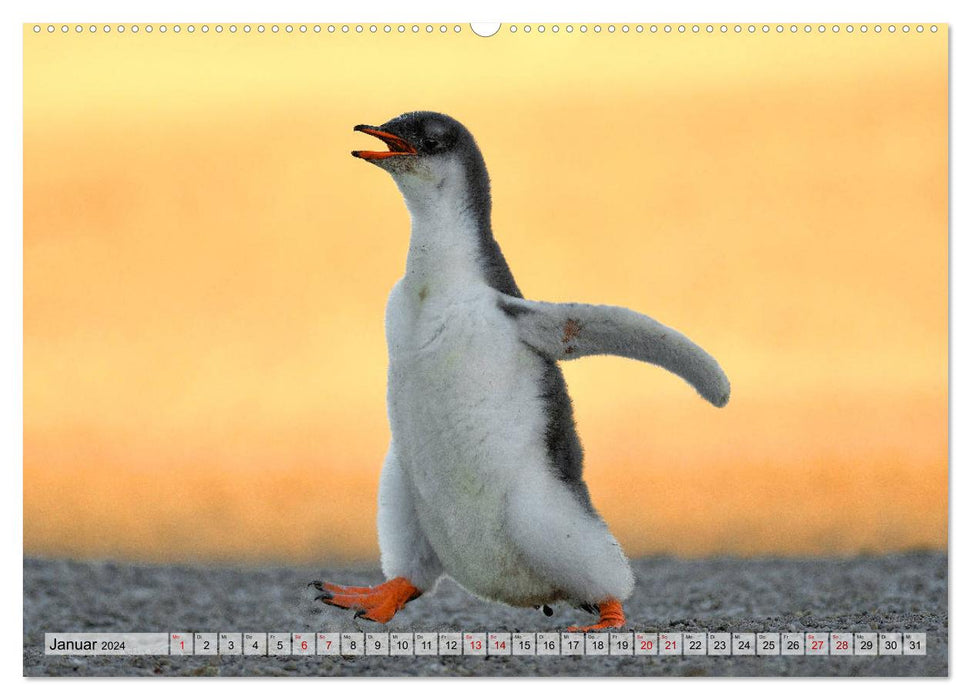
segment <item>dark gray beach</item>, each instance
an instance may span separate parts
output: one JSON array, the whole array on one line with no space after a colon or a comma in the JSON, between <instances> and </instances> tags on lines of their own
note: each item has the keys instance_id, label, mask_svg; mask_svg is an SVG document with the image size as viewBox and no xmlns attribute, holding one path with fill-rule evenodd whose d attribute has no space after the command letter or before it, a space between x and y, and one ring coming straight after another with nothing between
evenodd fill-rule
<instances>
[{"instance_id":1,"label":"dark gray beach","mask_svg":"<svg viewBox=\"0 0 971 700\"><path fill-rule=\"evenodd\" d=\"M316 569L303 567L224 568L137 565L30 559L24 560L24 674L28 676L773 676L945 676L948 672L947 557L944 553L924 552L843 559L644 558L633 562L638 581L635 593L626 603L629 631L910 631L927 633L927 656L884 657L320 657L170 657L44 656L44 632L289 632L350 631L563 631L571 624L593 624L593 616L561 605L552 616L480 601L445 579L434 592L412 602L387 627L352 618L352 613L316 604L306 582L319 577L345 584L375 584L382 579L377 568Z\"/></svg>"}]
</instances>

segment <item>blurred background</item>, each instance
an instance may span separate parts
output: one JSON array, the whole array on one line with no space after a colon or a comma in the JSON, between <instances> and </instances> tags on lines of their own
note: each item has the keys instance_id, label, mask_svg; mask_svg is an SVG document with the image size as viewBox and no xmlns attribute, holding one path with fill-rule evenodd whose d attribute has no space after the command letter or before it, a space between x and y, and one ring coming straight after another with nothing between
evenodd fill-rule
<instances>
[{"instance_id":1,"label":"blurred background","mask_svg":"<svg viewBox=\"0 0 971 700\"><path fill-rule=\"evenodd\" d=\"M935 34L653 34L507 33L479 39L465 25L461 34L206 33L24 34L24 554L168 562L350 562L376 559L376 483L389 437L385 408L384 302L404 266L410 222L389 176L348 154L373 140L350 129L420 108L450 113L475 133L492 175L495 233L527 298L628 305L684 332L718 358L733 382L732 401L717 411L672 374L619 358L591 358L564 364L586 453L586 476L594 501L629 554L845 554L947 547L948 387L948 95L946 30Z\"/></svg>"}]
</instances>

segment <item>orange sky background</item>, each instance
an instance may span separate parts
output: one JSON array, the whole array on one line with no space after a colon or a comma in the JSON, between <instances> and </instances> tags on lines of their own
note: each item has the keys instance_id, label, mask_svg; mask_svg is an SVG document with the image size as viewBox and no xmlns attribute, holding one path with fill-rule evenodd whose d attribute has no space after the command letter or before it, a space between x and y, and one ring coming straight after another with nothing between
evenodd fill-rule
<instances>
[{"instance_id":1,"label":"orange sky background","mask_svg":"<svg viewBox=\"0 0 971 700\"><path fill-rule=\"evenodd\" d=\"M726 409L713 409L677 378L651 366L615 358L591 358L564 364L587 457L586 473L594 501L629 554L810 554L872 552L947 545L947 32L818 35L508 34L479 39L465 27L462 34L140 34L24 35L24 540L25 554L167 561L332 561L376 558L376 483L386 445L384 302L403 268L408 239L408 214L388 175L348 155L372 143L350 129L418 108L448 112L475 133L492 175L495 233L527 298L626 305L680 329L716 356L732 380L733 397Z\"/></svg>"}]
</instances>

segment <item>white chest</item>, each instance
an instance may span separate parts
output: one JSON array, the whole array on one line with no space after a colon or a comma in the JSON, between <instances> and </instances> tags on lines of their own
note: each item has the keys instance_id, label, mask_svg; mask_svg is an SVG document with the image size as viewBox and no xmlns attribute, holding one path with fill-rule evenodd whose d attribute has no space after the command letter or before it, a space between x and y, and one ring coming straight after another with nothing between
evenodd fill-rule
<instances>
[{"instance_id":1,"label":"white chest","mask_svg":"<svg viewBox=\"0 0 971 700\"><path fill-rule=\"evenodd\" d=\"M511 322L495 304L493 291L484 285L471 287L463 293L439 294L404 280L398 283L389 300L387 322L389 349L388 408L396 454L412 488L422 528L448 572L461 583L485 596L498 596L498 585L509 589L510 579L525 579L513 589L530 590L541 584L532 580L505 532L506 498L525 470L547 470L544 438L546 417L537 388L543 365L537 356L519 341Z\"/></svg>"}]
</instances>

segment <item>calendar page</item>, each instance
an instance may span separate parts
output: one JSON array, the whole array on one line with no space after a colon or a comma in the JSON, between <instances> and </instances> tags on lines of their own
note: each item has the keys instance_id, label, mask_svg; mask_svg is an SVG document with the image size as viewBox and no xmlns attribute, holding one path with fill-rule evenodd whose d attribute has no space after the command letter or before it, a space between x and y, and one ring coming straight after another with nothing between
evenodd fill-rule
<instances>
[{"instance_id":1,"label":"calendar page","mask_svg":"<svg viewBox=\"0 0 971 700\"><path fill-rule=\"evenodd\" d=\"M948 427L949 25L945 22L649 22L566 22L519 23L264 21L36 21L23 24L23 673L27 676L948 676Z\"/></svg>"}]
</instances>

